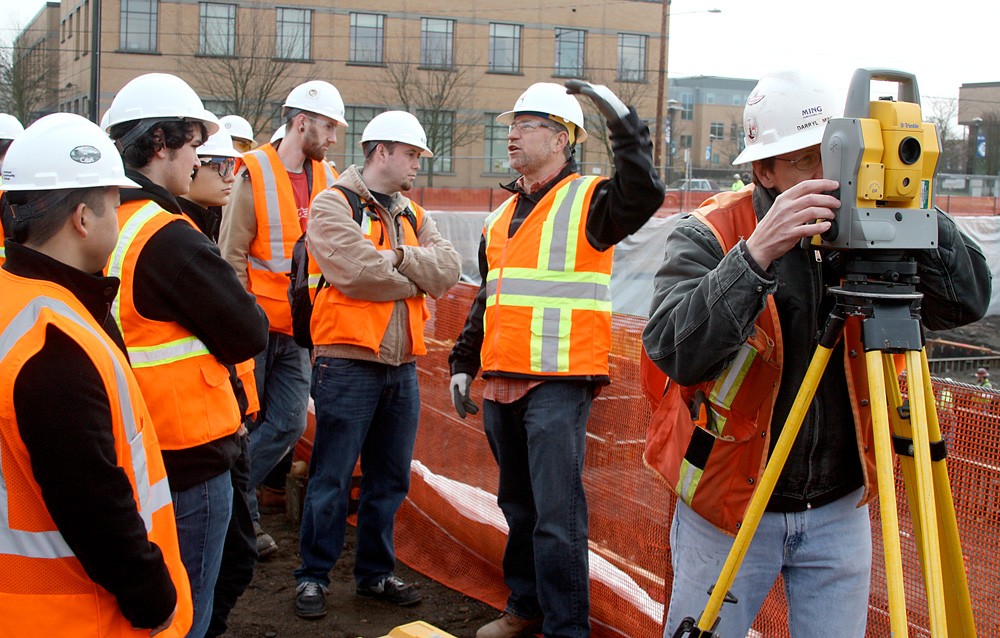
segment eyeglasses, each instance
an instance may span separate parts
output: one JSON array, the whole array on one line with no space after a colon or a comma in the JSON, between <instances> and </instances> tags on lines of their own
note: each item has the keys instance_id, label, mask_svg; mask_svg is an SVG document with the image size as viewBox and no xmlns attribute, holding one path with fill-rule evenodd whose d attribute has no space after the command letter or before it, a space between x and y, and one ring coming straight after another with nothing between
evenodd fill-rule
<instances>
[{"instance_id":1,"label":"eyeglasses","mask_svg":"<svg viewBox=\"0 0 1000 638\"><path fill-rule=\"evenodd\" d=\"M542 120L519 120L510 124L508 128L509 133L515 130L522 134L528 133L536 130L540 128L545 128L557 132L560 130L554 126L549 124Z\"/></svg>"},{"instance_id":2,"label":"eyeglasses","mask_svg":"<svg viewBox=\"0 0 1000 638\"><path fill-rule=\"evenodd\" d=\"M220 177L224 177L228 175L234 174L237 168L238 162L237 158L229 157L214 157L201 160L201 166L213 166L218 173Z\"/></svg>"},{"instance_id":3,"label":"eyeglasses","mask_svg":"<svg viewBox=\"0 0 1000 638\"><path fill-rule=\"evenodd\" d=\"M334 131L337 127L338 123L337 122L303 114L305 117L321 127L328 133Z\"/></svg>"},{"instance_id":4,"label":"eyeglasses","mask_svg":"<svg viewBox=\"0 0 1000 638\"><path fill-rule=\"evenodd\" d=\"M819 150L811 150L797 159L788 159L776 157L774 159L787 162L800 171L806 172L814 170L821 163L821 154Z\"/></svg>"}]
</instances>

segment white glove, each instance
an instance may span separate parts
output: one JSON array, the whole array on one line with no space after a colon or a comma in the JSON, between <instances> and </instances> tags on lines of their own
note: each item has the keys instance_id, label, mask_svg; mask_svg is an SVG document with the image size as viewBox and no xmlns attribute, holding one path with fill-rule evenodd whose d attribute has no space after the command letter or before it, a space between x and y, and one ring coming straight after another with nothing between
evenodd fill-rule
<instances>
[{"instance_id":1,"label":"white glove","mask_svg":"<svg viewBox=\"0 0 1000 638\"><path fill-rule=\"evenodd\" d=\"M474 414L478 413L479 409L478 405L469 397L470 388L473 377L465 373L455 373L450 380L450 388L454 406L460 418L465 419L467 414Z\"/></svg>"},{"instance_id":2,"label":"white glove","mask_svg":"<svg viewBox=\"0 0 1000 638\"><path fill-rule=\"evenodd\" d=\"M616 122L628 115L629 109L607 86L599 84L592 84L588 82L572 78L564 83L569 94L583 94L592 100L608 122Z\"/></svg>"}]
</instances>

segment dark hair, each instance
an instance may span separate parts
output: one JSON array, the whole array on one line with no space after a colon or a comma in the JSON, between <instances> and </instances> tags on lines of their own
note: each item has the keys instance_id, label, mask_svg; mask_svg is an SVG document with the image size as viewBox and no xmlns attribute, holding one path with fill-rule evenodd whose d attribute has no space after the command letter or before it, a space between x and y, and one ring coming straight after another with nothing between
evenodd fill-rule
<instances>
[{"instance_id":1,"label":"dark hair","mask_svg":"<svg viewBox=\"0 0 1000 638\"><path fill-rule=\"evenodd\" d=\"M378 145L382 145L386 150L388 154L392 155L398 142L392 141L370 140L362 143L362 149L365 160L365 164L367 164L370 157L377 147Z\"/></svg>"},{"instance_id":2,"label":"dark hair","mask_svg":"<svg viewBox=\"0 0 1000 638\"><path fill-rule=\"evenodd\" d=\"M101 216L110 212L103 210L103 197L106 187L100 187L68 189L52 191L14 191L6 193L13 210L13 228L8 231L15 242L22 244L29 242L36 244L43 244L57 234L67 219L80 203L86 204Z\"/></svg>"},{"instance_id":3,"label":"dark hair","mask_svg":"<svg viewBox=\"0 0 1000 638\"><path fill-rule=\"evenodd\" d=\"M139 169L148 165L155 153L163 148L178 149L193 139L196 131L200 132L203 140L207 138L207 129L201 121L177 120L168 120L154 123L132 143L124 149L120 149L124 163L128 168ZM135 127L143 124L142 120L119 123L111 127L110 137L115 140L119 140ZM162 135L158 136L156 131L162 131Z\"/></svg>"},{"instance_id":4,"label":"dark hair","mask_svg":"<svg viewBox=\"0 0 1000 638\"><path fill-rule=\"evenodd\" d=\"M0 140L0 157L5 156L13 140L9 139Z\"/></svg>"}]
</instances>

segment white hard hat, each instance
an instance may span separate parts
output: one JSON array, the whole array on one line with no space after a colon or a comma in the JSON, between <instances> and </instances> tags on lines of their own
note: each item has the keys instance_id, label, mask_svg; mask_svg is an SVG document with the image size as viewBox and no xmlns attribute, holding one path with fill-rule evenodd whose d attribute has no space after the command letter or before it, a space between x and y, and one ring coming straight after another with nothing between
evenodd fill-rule
<instances>
[{"instance_id":1,"label":"white hard hat","mask_svg":"<svg viewBox=\"0 0 1000 638\"><path fill-rule=\"evenodd\" d=\"M551 118L565 125L571 123L576 127L574 143L582 143L587 139L588 135L585 129L583 111L577 99L566 92L566 88L561 84L540 82L532 85L519 96L512 110L502 113L495 120L502 124L510 125L516 116L523 113L527 114L555 116Z\"/></svg>"},{"instance_id":2,"label":"white hard hat","mask_svg":"<svg viewBox=\"0 0 1000 638\"><path fill-rule=\"evenodd\" d=\"M120 123L142 120L149 124L144 127L140 125L129 131L121 140L123 146L128 147L137 138L157 122L179 119L197 121L205 125L208 135L212 135L219 130L219 122L215 115L205 109L201 100L195 91L182 79L174 75L162 73L149 73L135 78L122 87L115 97L107 113L109 129Z\"/></svg>"},{"instance_id":3,"label":"white hard hat","mask_svg":"<svg viewBox=\"0 0 1000 638\"><path fill-rule=\"evenodd\" d=\"M227 130L232 137L247 140L252 142L254 139L254 133L251 125L247 120L237 115L226 115L219 120L222 127Z\"/></svg>"},{"instance_id":4,"label":"white hard hat","mask_svg":"<svg viewBox=\"0 0 1000 638\"><path fill-rule=\"evenodd\" d=\"M284 138L286 132L285 125L282 125L275 130L271 137L269 141L272 144Z\"/></svg>"},{"instance_id":5,"label":"white hard hat","mask_svg":"<svg viewBox=\"0 0 1000 638\"><path fill-rule=\"evenodd\" d=\"M107 133L109 128L109 124L110 108L104 111L99 124L100 128Z\"/></svg>"},{"instance_id":6,"label":"white hard hat","mask_svg":"<svg viewBox=\"0 0 1000 638\"><path fill-rule=\"evenodd\" d=\"M745 148L733 162L734 165L773 157L819 144L822 140L827 120L842 116L844 103L826 83L819 79L797 71L783 71L763 76L747 99L743 117Z\"/></svg>"},{"instance_id":7,"label":"white hard hat","mask_svg":"<svg viewBox=\"0 0 1000 638\"><path fill-rule=\"evenodd\" d=\"M68 113L56 113L41 118L29 127L11 144L3 164L3 189L9 191L74 189L113 186L138 188L137 184L125 176L122 159L114 144L99 126L80 116Z\"/></svg>"},{"instance_id":8,"label":"white hard hat","mask_svg":"<svg viewBox=\"0 0 1000 638\"><path fill-rule=\"evenodd\" d=\"M17 118L12 115L5 113L0 113L0 140L13 140L17 138L20 133L24 131L24 127Z\"/></svg>"},{"instance_id":9,"label":"white hard hat","mask_svg":"<svg viewBox=\"0 0 1000 638\"><path fill-rule=\"evenodd\" d=\"M232 138L229 132L223 127L213 135L209 136L207 140L196 149L198 157L225 157L242 158L242 153L235 149Z\"/></svg>"},{"instance_id":10,"label":"white hard hat","mask_svg":"<svg viewBox=\"0 0 1000 638\"><path fill-rule=\"evenodd\" d=\"M376 116L368 123L363 132L360 143L371 141L388 141L405 143L421 149L421 157L433 157L433 152L428 148L425 131L415 116L405 111L386 111Z\"/></svg>"},{"instance_id":11,"label":"white hard hat","mask_svg":"<svg viewBox=\"0 0 1000 638\"><path fill-rule=\"evenodd\" d=\"M330 83L320 80L313 80L296 86L288 95L282 108L295 108L329 117L344 126L348 126L345 116L345 106L339 91Z\"/></svg>"}]
</instances>

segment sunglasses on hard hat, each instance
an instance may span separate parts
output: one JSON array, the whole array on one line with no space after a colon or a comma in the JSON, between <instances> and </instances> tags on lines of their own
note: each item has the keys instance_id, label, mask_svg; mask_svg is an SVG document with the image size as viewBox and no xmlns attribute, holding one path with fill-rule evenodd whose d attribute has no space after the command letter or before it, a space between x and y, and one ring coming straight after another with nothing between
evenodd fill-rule
<instances>
[{"instance_id":1,"label":"sunglasses on hard hat","mask_svg":"<svg viewBox=\"0 0 1000 638\"><path fill-rule=\"evenodd\" d=\"M201 166L212 166L218 173L222 177L235 173L239 165L239 159L231 157L213 157L211 158L205 158L200 160Z\"/></svg>"}]
</instances>

